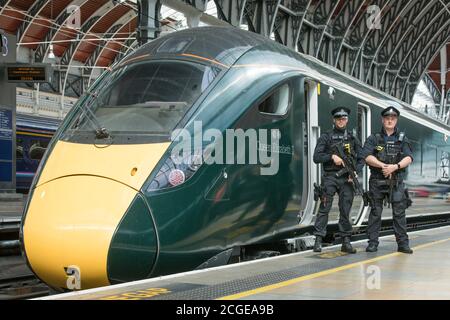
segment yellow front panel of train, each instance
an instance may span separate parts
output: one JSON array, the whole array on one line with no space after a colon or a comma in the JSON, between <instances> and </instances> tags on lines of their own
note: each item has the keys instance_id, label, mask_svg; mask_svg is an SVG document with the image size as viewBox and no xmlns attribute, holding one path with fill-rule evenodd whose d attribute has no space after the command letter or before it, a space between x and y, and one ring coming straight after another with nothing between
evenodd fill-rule
<instances>
[{"instance_id":1,"label":"yellow front panel of train","mask_svg":"<svg viewBox=\"0 0 450 320\"><path fill-rule=\"evenodd\" d=\"M27 213L26 222L24 226L24 241L27 257L34 272L45 282L55 287L65 288L68 277L64 269L70 266L77 266L81 274L81 287L94 287L108 285L107 270L107 256L112 237L118 225L137 193L136 191L117 182L103 178L88 176L73 176L55 180L36 188Z\"/></svg>"},{"instance_id":2,"label":"yellow front panel of train","mask_svg":"<svg viewBox=\"0 0 450 320\"><path fill-rule=\"evenodd\" d=\"M93 175L105 177L121 182L137 190L141 188L153 169L167 149L170 143L141 144L98 146L91 144L80 144L61 141L58 141L51 153L47 161L37 184L38 186L57 178L66 176L83 174L86 175Z\"/></svg>"},{"instance_id":3,"label":"yellow front panel of train","mask_svg":"<svg viewBox=\"0 0 450 320\"><path fill-rule=\"evenodd\" d=\"M67 267L75 266L80 269L81 288L104 286L109 284L107 273L107 257L113 235L136 195L168 148L169 143L151 144L97 146L86 144L80 144L58 141L48 158L29 204L23 227L24 248L32 270L44 281L54 287L67 288Z\"/></svg>"}]
</instances>

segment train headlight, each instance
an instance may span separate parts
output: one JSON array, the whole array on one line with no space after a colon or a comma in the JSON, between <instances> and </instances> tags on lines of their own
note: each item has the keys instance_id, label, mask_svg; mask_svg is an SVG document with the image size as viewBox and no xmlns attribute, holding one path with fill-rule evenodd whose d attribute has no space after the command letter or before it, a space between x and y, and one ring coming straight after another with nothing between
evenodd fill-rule
<instances>
[{"instance_id":1,"label":"train headlight","mask_svg":"<svg viewBox=\"0 0 450 320\"><path fill-rule=\"evenodd\" d=\"M181 156L173 155L169 156L159 171L151 182L146 191L152 191L170 188L183 184L193 176L203 163L203 156L201 151L195 151L191 154Z\"/></svg>"},{"instance_id":2,"label":"train headlight","mask_svg":"<svg viewBox=\"0 0 450 320\"><path fill-rule=\"evenodd\" d=\"M185 175L183 171L179 169L174 169L170 171L168 179L170 184L173 186L176 186L181 184L185 182Z\"/></svg>"}]
</instances>

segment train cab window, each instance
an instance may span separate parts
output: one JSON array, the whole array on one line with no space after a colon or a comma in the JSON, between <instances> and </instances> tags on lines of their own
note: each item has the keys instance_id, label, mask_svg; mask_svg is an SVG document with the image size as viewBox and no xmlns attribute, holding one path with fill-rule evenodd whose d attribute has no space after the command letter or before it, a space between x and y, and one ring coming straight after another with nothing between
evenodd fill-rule
<instances>
[{"instance_id":1,"label":"train cab window","mask_svg":"<svg viewBox=\"0 0 450 320\"><path fill-rule=\"evenodd\" d=\"M183 61L149 61L128 65L115 71L109 78L104 80L104 84L99 86L98 93L91 98L86 100L87 107L93 111L99 123L113 133L138 133L161 135L169 135L189 109L214 80L221 70L217 67ZM87 117L76 120L72 128L82 131L90 130L92 125Z\"/></svg>"},{"instance_id":2,"label":"train cab window","mask_svg":"<svg viewBox=\"0 0 450 320\"><path fill-rule=\"evenodd\" d=\"M280 87L260 104L258 108L260 112L265 114L280 115L286 115L290 102L290 84L285 84Z\"/></svg>"}]
</instances>

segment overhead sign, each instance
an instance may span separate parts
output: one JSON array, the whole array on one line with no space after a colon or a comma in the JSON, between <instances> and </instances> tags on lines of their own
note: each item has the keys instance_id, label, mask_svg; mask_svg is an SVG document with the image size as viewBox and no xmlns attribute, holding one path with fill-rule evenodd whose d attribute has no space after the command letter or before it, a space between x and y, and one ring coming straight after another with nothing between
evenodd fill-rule
<instances>
[{"instance_id":1,"label":"overhead sign","mask_svg":"<svg viewBox=\"0 0 450 320\"><path fill-rule=\"evenodd\" d=\"M34 83L49 82L50 69L50 65L46 64L36 64L30 65L23 64L19 65L7 65L7 72L8 82L32 82Z\"/></svg>"}]
</instances>

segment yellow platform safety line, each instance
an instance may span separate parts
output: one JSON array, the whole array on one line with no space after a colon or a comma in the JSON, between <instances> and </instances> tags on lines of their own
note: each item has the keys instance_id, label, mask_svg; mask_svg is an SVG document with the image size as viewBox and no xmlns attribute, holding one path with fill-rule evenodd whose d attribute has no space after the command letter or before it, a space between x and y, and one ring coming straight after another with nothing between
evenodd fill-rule
<instances>
[{"instance_id":1,"label":"yellow platform safety line","mask_svg":"<svg viewBox=\"0 0 450 320\"><path fill-rule=\"evenodd\" d=\"M308 280L317 278L331 274L341 271L347 270L352 268L366 264L376 262L382 260L404 254L399 252L395 252L390 254L389 254L366 260L330 269L307 275L285 281L262 287L256 289L250 290L235 294L219 298L216 300L233 300L265 292L298 283ZM438 244L446 242L450 240L450 238L440 240L417 246L412 249L416 250L421 249Z\"/></svg>"}]
</instances>

